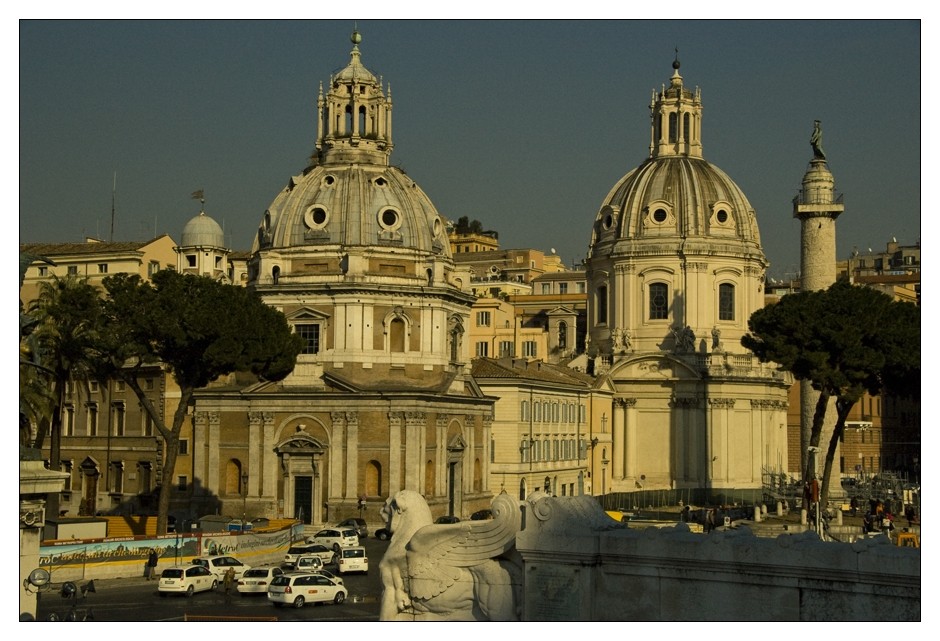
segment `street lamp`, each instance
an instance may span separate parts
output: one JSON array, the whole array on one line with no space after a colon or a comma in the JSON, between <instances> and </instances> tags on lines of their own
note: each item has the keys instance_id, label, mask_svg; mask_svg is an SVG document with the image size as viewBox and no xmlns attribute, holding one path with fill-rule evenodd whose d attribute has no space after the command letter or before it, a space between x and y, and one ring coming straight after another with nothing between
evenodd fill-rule
<instances>
[{"instance_id":1,"label":"street lamp","mask_svg":"<svg viewBox=\"0 0 940 641\"><path fill-rule=\"evenodd\" d=\"M249 476L247 472L244 472L241 477L242 482L243 502L243 515L241 531L244 532L246 523L246 509L248 488L247 485Z\"/></svg>"}]
</instances>

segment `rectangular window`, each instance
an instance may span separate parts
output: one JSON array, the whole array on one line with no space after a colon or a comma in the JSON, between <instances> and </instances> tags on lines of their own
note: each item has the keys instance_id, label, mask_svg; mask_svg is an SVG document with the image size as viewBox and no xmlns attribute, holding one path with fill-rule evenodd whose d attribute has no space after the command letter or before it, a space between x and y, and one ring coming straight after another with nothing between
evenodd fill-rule
<instances>
[{"instance_id":1,"label":"rectangular window","mask_svg":"<svg viewBox=\"0 0 940 641\"><path fill-rule=\"evenodd\" d=\"M152 418L142 405L139 405L141 413L142 421L142 436L152 436L154 423Z\"/></svg>"},{"instance_id":2,"label":"rectangular window","mask_svg":"<svg viewBox=\"0 0 940 641\"><path fill-rule=\"evenodd\" d=\"M179 447L178 452L181 455L188 455L188 439L180 439L178 442Z\"/></svg>"},{"instance_id":3,"label":"rectangular window","mask_svg":"<svg viewBox=\"0 0 940 641\"><path fill-rule=\"evenodd\" d=\"M187 265L187 266L191 268L195 268L196 266L196 256L193 254L188 254L190 255L186 255Z\"/></svg>"},{"instance_id":4,"label":"rectangular window","mask_svg":"<svg viewBox=\"0 0 940 641\"><path fill-rule=\"evenodd\" d=\"M551 294L551 284L549 283L542 283L541 286L541 292L544 296L545 295Z\"/></svg>"},{"instance_id":5,"label":"rectangular window","mask_svg":"<svg viewBox=\"0 0 940 641\"><path fill-rule=\"evenodd\" d=\"M70 276L77 276L78 274L78 267L74 265L70 265L67 269L67 274Z\"/></svg>"},{"instance_id":6,"label":"rectangular window","mask_svg":"<svg viewBox=\"0 0 940 641\"><path fill-rule=\"evenodd\" d=\"M148 276L152 276L159 271L160 267L159 262L155 261L150 261L148 265Z\"/></svg>"},{"instance_id":7,"label":"rectangular window","mask_svg":"<svg viewBox=\"0 0 940 641\"><path fill-rule=\"evenodd\" d=\"M123 493L123 477L124 467L122 462L116 461L118 462L112 462L111 467L111 486L110 491L113 493Z\"/></svg>"},{"instance_id":8,"label":"rectangular window","mask_svg":"<svg viewBox=\"0 0 940 641\"><path fill-rule=\"evenodd\" d=\"M602 285L597 288L597 324L607 324L607 311L608 307L607 290L606 286Z\"/></svg>"},{"instance_id":9,"label":"rectangular window","mask_svg":"<svg viewBox=\"0 0 940 641\"><path fill-rule=\"evenodd\" d=\"M99 382L97 381L90 381L90 391L93 393L97 393L99 390Z\"/></svg>"},{"instance_id":10,"label":"rectangular window","mask_svg":"<svg viewBox=\"0 0 940 641\"><path fill-rule=\"evenodd\" d=\"M719 285L719 320L724 320L733 321L735 317L734 285L727 283L723 283Z\"/></svg>"},{"instance_id":11,"label":"rectangular window","mask_svg":"<svg viewBox=\"0 0 940 641\"><path fill-rule=\"evenodd\" d=\"M64 419L64 436L74 436L74 424L75 410L73 404L66 404L64 408L65 412Z\"/></svg>"},{"instance_id":12,"label":"rectangular window","mask_svg":"<svg viewBox=\"0 0 940 641\"><path fill-rule=\"evenodd\" d=\"M124 436L125 432L125 404L122 402L113 403L113 412L114 434L116 436Z\"/></svg>"},{"instance_id":13,"label":"rectangular window","mask_svg":"<svg viewBox=\"0 0 940 641\"><path fill-rule=\"evenodd\" d=\"M580 294L586 293L586 284L582 282L578 282L576 285L576 292Z\"/></svg>"},{"instance_id":14,"label":"rectangular window","mask_svg":"<svg viewBox=\"0 0 940 641\"><path fill-rule=\"evenodd\" d=\"M568 283L559 283L559 294L563 294L563 295L568 293Z\"/></svg>"},{"instance_id":15,"label":"rectangular window","mask_svg":"<svg viewBox=\"0 0 940 641\"><path fill-rule=\"evenodd\" d=\"M520 413L521 417L520 420L527 421L529 417L529 408L528 401L522 400L521 405Z\"/></svg>"},{"instance_id":16,"label":"rectangular window","mask_svg":"<svg viewBox=\"0 0 940 641\"><path fill-rule=\"evenodd\" d=\"M48 274L48 268L45 266L40 266L38 269L40 278L41 277L46 277Z\"/></svg>"},{"instance_id":17,"label":"rectangular window","mask_svg":"<svg viewBox=\"0 0 940 641\"><path fill-rule=\"evenodd\" d=\"M145 389L148 390L153 390L154 388L154 379L150 378L146 379L145 380Z\"/></svg>"},{"instance_id":18,"label":"rectangular window","mask_svg":"<svg viewBox=\"0 0 940 641\"><path fill-rule=\"evenodd\" d=\"M514 355L513 342L511 341L500 341L499 351L501 357L511 357Z\"/></svg>"},{"instance_id":19,"label":"rectangular window","mask_svg":"<svg viewBox=\"0 0 940 641\"><path fill-rule=\"evenodd\" d=\"M86 427L88 436L97 436L98 424L98 408L96 403L91 403L86 406L87 414L87 423Z\"/></svg>"},{"instance_id":20,"label":"rectangular window","mask_svg":"<svg viewBox=\"0 0 940 641\"><path fill-rule=\"evenodd\" d=\"M488 357L488 342L484 341L476 342L476 357Z\"/></svg>"},{"instance_id":21,"label":"rectangular window","mask_svg":"<svg viewBox=\"0 0 940 641\"><path fill-rule=\"evenodd\" d=\"M183 475L179 476L178 475L177 488L180 491L186 491L188 485L187 480L187 476Z\"/></svg>"},{"instance_id":22,"label":"rectangular window","mask_svg":"<svg viewBox=\"0 0 940 641\"><path fill-rule=\"evenodd\" d=\"M537 345L536 341L523 341L523 356L529 358L537 358Z\"/></svg>"},{"instance_id":23,"label":"rectangular window","mask_svg":"<svg viewBox=\"0 0 940 641\"><path fill-rule=\"evenodd\" d=\"M124 392L126 389L126 385L125 381L121 380L117 382L117 391L120 392Z\"/></svg>"},{"instance_id":24,"label":"rectangular window","mask_svg":"<svg viewBox=\"0 0 940 641\"><path fill-rule=\"evenodd\" d=\"M483 327L484 326L490 326L491 322L491 315L489 311L481 311L477 313L477 326Z\"/></svg>"},{"instance_id":25,"label":"rectangular window","mask_svg":"<svg viewBox=\"0 0 940 641\"><path fill-rule=\"evenodd\" d=\"M652 320L659 320L668 319L668 286L663 283L652 283L649 287L649 318Z\"/></svg>"},{"instance_id":26,"label":"rectangular window","mask_svg":"<svg viewBox=\"0 0 940 641\"><path fill-rule=\"evenodd\" d=\"M98 264L98 273L103 274L109 273L108 272L108 267L107 263L102 263Z\"/></svg>"},{"instance_id":27,"label":"rectangular window","mask_svg":"<svg viewBox=\"0 0 940 641\"><path fill-rule=\"evenodd\" d=\"M315 354L319 353L320 331L320 324L299 324L295 326L296 332L302 339L304 344L300 354Z\"/></svg>"},{"instance_id":28,"label":"rectangular window","mask_svg":"<svg viewBox=\"0 0 940 641\"><path fill-rule=\"evenodd\" d=\"M535 411L535 422L541 422L542 418L542 404L538 402L532 403L532 407Z\"/></svg>"}]
</instances>

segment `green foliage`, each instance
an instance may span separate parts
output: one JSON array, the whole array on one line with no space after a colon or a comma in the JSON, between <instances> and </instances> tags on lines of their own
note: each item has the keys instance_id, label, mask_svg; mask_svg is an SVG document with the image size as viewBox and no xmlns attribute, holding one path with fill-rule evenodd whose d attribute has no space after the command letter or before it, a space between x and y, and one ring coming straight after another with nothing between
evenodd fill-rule
<instances>
[{"instance_id":1,"label":"green foliage","mask_svg":"<svg viewBox=\"0 0 940 641\"><path fill-rule=\"evenodd\" d=\"M756 311L749 320L749 333L740 341L763 362L776 362L798 379L810 381L814 389L846 401L855 401L865 392L876 395L886 388L897 392L914 393L919 385L920 353L919 309L913 304L893 301L889 296L870 288L855 286L841 280L825 290L787 295L775 304Z\"/></svg>"},{"instance_id":2,"label":"green foliage","mask_svg":"<svg viewBox=\"0 0 940 641\"><path fill-rule=\"evenodd\" d=\"M180 387L192 389L206 386L218 377L237 371L250 371L266 380L281 380L291 372L301 345L300 339L292 334L283 314L267 305L255 294L241 287L221 284L209 278L182 274L167 269L154 275L151 285L135 275L121 274L105 279L104 284L109 296L105 304L112 338L111 351L123 361L136 359L138 363L162 362L169 368Z\"/></svg>"}]
</instances>

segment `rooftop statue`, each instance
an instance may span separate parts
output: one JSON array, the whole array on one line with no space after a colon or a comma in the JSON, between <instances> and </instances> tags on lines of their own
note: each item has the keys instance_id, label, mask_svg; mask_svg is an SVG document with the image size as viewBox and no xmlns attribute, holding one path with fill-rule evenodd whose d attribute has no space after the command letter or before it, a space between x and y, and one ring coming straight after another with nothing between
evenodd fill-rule
<instances>
[{"instance_id":1,"label":"rooftop statue","mask_svg":"<svg viewBox=\"0 0 940 641\"><path fill-rule=\"evenodd\" d=\"M391 542L380 564L380 572L384 588L380 608L380 620L412 621L416 620L459 621L476 620L511 621L520 619L522 581L522 563L515 549L515 538L520 528L520 507L508 494L499 494L492 503L493 518L489 520L467 521L451 524L433 524L430 510L424 498L416 492L404 489L388 500L382 511L392 535Z\"/></svg>"},{"instance_id":2,"label":"rooftop statue","mask_svg":"<svg viewBox=\"0 0 940 641\"><path fill-rule=\"evenodd\" d=\"M813 149L814 159L827 160L822 146L822 135L821 122L818 120L814 120L814 129L811 138L810 143Z\"/></svg>"}]
</instances>

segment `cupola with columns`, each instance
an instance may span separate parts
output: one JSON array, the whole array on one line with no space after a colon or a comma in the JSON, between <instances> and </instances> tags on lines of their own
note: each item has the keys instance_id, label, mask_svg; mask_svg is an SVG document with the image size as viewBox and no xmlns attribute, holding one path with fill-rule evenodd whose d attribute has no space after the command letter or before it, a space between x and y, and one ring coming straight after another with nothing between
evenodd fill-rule
<instances>
[{"instance_id":1,"label":"cupola with columns","mask_svg":"<svg viewBox=\"0 0 940 641\"><path fill-rule=\"evenodd\" d=\"M697 86L693 92L683 86L683 80L679 73L680 64L678 58L672 64L674 71L668 88L664 85L659 93L653 91L650 105L651 115L651 130L650 157L677 156L702 157L701 131L702 106L701 91Z\"/></svg>"}]
</instances>

